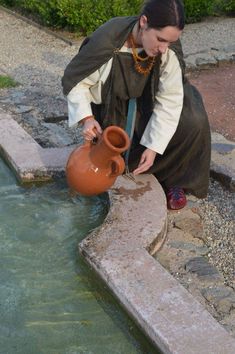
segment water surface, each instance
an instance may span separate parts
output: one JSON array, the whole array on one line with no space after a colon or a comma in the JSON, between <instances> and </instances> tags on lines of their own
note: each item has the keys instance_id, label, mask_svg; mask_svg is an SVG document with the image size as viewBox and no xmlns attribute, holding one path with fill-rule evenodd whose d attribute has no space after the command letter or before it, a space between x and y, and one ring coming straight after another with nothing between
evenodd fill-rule
<instances>
[{"instance_id":1,"label":"water surface","mask_svg":"<svg viewBox=\"0 0 235 354\"><path fill-rule=\"evenodd\" d=\"M0 317L0 353L9 354L73 354L77 353L82 354L112 354L157 353L141 335L131 320L127 317L104 287L89 269L77 253L77 243L92 229L101 224L108 211L108 203L107 196L88 198L74 198L70 196L65 182L53 183L38 187L23 188L17 184L14 176L0 159Z\"/></svg>"}]
</instances>

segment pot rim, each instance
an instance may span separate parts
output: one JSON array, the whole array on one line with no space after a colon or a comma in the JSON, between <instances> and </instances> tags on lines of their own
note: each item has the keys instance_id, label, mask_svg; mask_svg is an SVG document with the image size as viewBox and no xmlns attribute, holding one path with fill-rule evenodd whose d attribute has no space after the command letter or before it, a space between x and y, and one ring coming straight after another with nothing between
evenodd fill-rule
<instances>
[{"instance_id":1,"label":"pot rim","mask_svg":"<svg viewBox=\"0 0 235 354\"><path fill-rule=\"evenodd\" d=\"M111 149L116 152L121 153L127 150L130 146L130 139L127 133L120 127L113 125L112 126L108 126L104 131L103 134L103 138L106 145ZM125 143L122 147L117 147L110 143L108 136L109 133L113 131L119 133L123 139Z\"/></svg>"}]
</instances>

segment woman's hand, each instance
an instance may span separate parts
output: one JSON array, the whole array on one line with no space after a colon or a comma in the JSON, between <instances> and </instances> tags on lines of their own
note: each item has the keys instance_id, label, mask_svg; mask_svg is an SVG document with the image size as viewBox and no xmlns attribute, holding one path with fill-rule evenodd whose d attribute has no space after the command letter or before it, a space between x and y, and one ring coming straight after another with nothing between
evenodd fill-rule
<instances>
[{"instance_id":1,"label":"woman's hand","mask_svg":"<svg viewBox=\"0 0 235 354\"><path fill-rule=\"evenodd\" d=\"M100 134L102 134L102 130L99 124L95 119L95 118L91 116L84 119L83 127L82 129L82 133L86 141L87 140L92 140L97 137L97 132Z\"/></svg>"},{"instance_id":2,"label":"woman's hand","mask_svg":"<svg viewBox=\"0 0 235 354\"><path fill-rule=\"evenodd\" d=\"M141 157L138 167L133 171L133 174L136 175L140 174L148 170L153 164L157 153L156 152L152 150L147 148L142 154Z\"/></svg>"}]
</instances>

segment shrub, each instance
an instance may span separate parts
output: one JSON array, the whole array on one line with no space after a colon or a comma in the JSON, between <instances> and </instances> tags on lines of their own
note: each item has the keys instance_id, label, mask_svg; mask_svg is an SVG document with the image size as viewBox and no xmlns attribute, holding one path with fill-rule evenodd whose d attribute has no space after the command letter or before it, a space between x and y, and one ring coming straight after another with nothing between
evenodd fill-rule
<instances>
[{"instance_id":1,"label":"shrub","mask_svg":"<svg viewBox=\"0 0 235 354\"><path fill-rule=\"evenodd\" d=\"M103 0L63 0L59 1L58 0L59 14L62 17L66 17L67 25L71 25L77 30L84 32L89 33L93 31L99 26L109 19L116 16L129 16L138 13L142 0L109 0L111 1Z\"/></svg>"},{"instance_id":2,"label":"shrub","mask_svg":"<svg viewBox=\"0 0 235 354\"><path fill-rule=\"evenodd\" d=\"M96 28L109 19L116 16L126 16L138 14L144 1L145 0L43 0L0 0L0 4L18 9L24 12L26 11L38 19L44 24L49 26L63 28L67 27L71 30L85 34L87 34L95 30ZM226 14L233 15L235 12L235 0L183 0L185 6L186 20L187 23L200 21L204 17L216 14Z\"/></svg>"},{"instance_id":3,"label":"shrub","mask_svg":"<svg viewBox=\"0 0 235 354\"><path fill-rule=\"evenodd\" d=\"M113 16L130 16L136 14L137 14L140 12L143 2L143 0L131 0L127 1L119 0L113 0L112 3L112 8Z\"/></svg>"},{"instance_id":4,"label":"shrub","mask_svg":"<svg viewBox=\"0 0 235 354\"><path fill-rule=\"evenodd\" d=\"M234 16L235 14L235 0L226 0L222 1L218 0L216 2L216 6L219 13L223 13L225 14Z\"/></svg>"},{"instance_id":5,"label":"shrub","mask_svg":"<svg viewBox=\"0 0 235 354\"><path fill-rule=\"evenodd\" d=\"M196 22L200 21L203 17L208 16L213 14L215 0L184 0L185 12L186 18L186 22L189 23Z\"/></svg>"}]
</instances>

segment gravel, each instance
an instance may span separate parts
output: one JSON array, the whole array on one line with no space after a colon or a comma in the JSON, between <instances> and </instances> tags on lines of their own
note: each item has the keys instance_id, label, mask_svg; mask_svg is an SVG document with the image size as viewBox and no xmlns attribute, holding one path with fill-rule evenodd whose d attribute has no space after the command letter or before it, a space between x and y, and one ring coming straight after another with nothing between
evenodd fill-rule
<instances>
[{"instance_id":1,"label":"gravel","mask_svg":"<svg viewBox=\"0 0 235 354\"><path fill-rule=\"evenodd\" d=\"M217 181L211 180L209 190L208 197L202 200L198 200L199 209L199 213L203 221L205 241L210 251L208 255L210 261L213 265L217 266L224 276L226 283L235 289L235 261L234 263L235 255L235 193L232 193L224 189Z\"/></svg>"}]
</instances>

